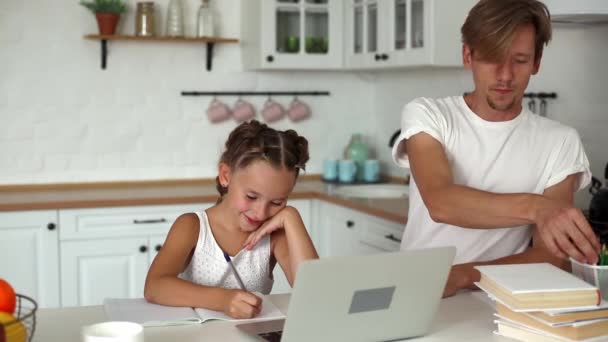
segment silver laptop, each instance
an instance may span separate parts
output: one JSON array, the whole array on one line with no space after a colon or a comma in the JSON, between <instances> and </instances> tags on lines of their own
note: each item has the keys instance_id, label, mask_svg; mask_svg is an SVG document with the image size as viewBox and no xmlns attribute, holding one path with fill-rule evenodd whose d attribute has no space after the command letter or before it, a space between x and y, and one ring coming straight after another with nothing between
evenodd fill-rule
<instances>
[{"instance_id":1,"label":"silver laptop","mask_svg":"<svg viewBox=\"0 0 608 342\"><path fill-rule=\"evenodd\" d=\"M308 341L383 341L414 337L424 335L429 330L438 307L452 262L456 251L454 247L442 247L373 255L324 258L303 263L299 268L295 285L292 292L286 319L236 325L239 329L264 341L281 341L285 342Z\"/></svg>"}]
</instances>

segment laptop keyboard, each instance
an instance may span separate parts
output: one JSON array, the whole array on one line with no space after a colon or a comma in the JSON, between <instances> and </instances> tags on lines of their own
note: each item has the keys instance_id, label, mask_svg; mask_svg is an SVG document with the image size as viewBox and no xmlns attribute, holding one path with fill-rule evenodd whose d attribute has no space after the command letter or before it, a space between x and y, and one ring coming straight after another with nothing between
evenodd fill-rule
<instances>
[{"instance_id":1,"label":"laptop keyboard","mask_svg":"<svg viewBox=\"0 0 608 342\"><path fill-rule=\"evenodd\" d=\"M273 331L275 332L261 333L257 335L267 341L272 342L280 342L282 334L282 331Z\"/></svg>"}]
</instances>

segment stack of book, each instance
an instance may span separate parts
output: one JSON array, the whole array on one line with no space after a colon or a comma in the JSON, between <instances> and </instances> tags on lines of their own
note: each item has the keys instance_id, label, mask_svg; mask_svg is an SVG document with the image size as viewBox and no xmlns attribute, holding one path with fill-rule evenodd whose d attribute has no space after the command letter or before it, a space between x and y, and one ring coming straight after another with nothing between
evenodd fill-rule
<instances>
[{"instance_id":1,"label":"stack of book","mask_svg":"<svg viewBox=\"0 0 608 342\"><path fill-rule=\"evenodd\" d=\"M598 288L553 265L546 263L531 264L493 265L475 267L481 272L481 280L476 284L496 302L496 334L522 341L560 342L569 341L608 341L608 302L603 301Z\"/></svg>"}]
</instances>

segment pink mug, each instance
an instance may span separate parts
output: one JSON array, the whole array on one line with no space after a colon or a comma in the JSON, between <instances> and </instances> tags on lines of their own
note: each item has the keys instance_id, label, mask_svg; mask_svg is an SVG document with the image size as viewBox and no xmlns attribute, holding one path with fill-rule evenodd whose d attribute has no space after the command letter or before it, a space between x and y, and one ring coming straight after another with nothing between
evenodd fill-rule
<instances>
[{"instance_id":1,"label":"pink mug","mask_svg":"<svg viewBox=\"0 0 608 342\"><path fill-rule=\"evenodd\" d=\"M298 122L310 117L311 113L309 106L305 103L295 98L291 103L287 112L288 117L294 122Z\"/></svg>"},{"instance_id":2,"label":"pink mug","mask_svg":"<svg viewBox=\"0 0 608 342\"><path fill-rule=\"evenodd\" d=\"M235 104L232 111L232 115L237 122L243 122L247 121L251 119L255 116L255 110L252 104L244 100L238 99Z\"/></svg>"},{"instance_id":3,"label":"pink mug","mask_svg":"<svg viewBox=\"0 0 608 342\"><path fill-rule=\"evenodd\" d=\"M207 110L207 115L209 120L213 123L221 122L229 118L231 114L230 108L225 104L217 99L213 99L209 106Z\"/></svg>"},{"instance_id":4,"label":"pink mug","mask_svg":"<svg viewBox=\"0 0 608 342\"><path fill-rule=\"evenodd\" d=\"M265 103L261 113L265 121L268 123L274 122L280 120L285 114L285 110L281 104L270 99L268 99Z\"/></svg>"}]
</instances>

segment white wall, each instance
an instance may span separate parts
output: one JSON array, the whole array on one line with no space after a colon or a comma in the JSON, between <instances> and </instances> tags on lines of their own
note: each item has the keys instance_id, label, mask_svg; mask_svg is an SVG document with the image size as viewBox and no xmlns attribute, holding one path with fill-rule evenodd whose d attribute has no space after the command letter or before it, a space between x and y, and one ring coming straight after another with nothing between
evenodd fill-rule
<instances>
[{"instance_id":1,"label":"white wall","mask_svg":"<svg viewBox=\"0 0 608 342\"><path fill-rule=\"evenodd\" d=\"M180 97L181 90L329 90L331 97L302 97L313 109L313 118L295 124L286 119L272 125L278 129L294 128L309 139L311 158L307 169L309 173L320 173L322 159L340 156L352 130L372 136L376 128L370 115L372 107L371 85L354 74L339 72L243 72L239 44L217 44L212 73L204 70L205 45L185 43L129 42L109 42L108 66L104 72L100 68L100 42L82 39L84 34L98 32L93 15L75 0L42 1L2 0L0 4L0 169L0 184L196 178L215 176L217 160L224 140L237 123L210 124L204 114L211 97ZM219 0L214 2L220 19L220 36L239 38L240 33L240 0ZM184 0L188 34L193 34L198 0ZM135 1L127 0L131 9L121 20L120 33L133 34ZM158 25L165 26L163 17L169 0L157 0ZM266 98L248 98L259 110ZM286 106L292 98L276 97ZM232 105L237 98L222 98Z\"/></svg>"}]
</instances>

